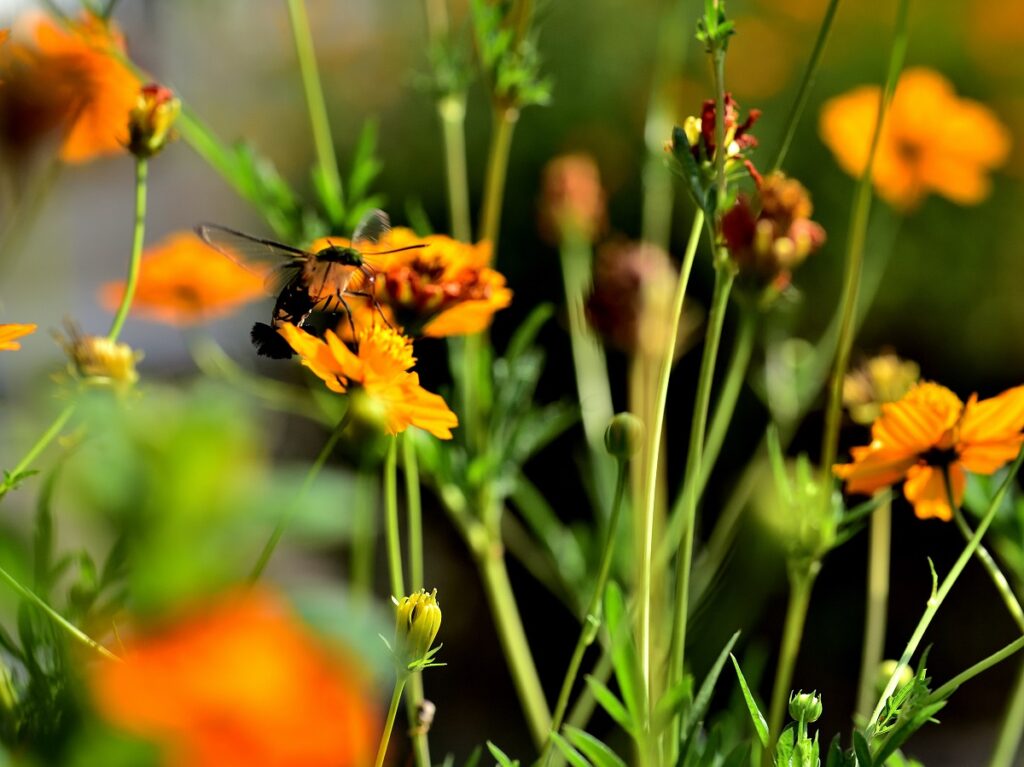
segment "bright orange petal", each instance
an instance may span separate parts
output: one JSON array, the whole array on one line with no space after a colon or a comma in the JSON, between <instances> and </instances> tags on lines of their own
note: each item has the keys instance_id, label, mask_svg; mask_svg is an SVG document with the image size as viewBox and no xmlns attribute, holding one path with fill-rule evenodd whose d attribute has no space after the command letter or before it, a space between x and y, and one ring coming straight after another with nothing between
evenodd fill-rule
<instances>
[{"instance_id":1,"label":"bright orange petal","mask_svg":"<svg viewBox=\"0 0 1024 767\"><path fill-rule=\"evenodd\" d=\"M945 440L961 414L963 405L953 392L946 388L930 382L921 382L900 400L882 406L882 415L872 427L872 439L889 449L902 451L906 455L914 455L940 445Z\"/></svg>"},{"instance_id":2,"label":"bright orange petal","mask_svg":"<svg viewBox=\"0 0 1024 767\"><path fill-rule=\"evenodd\" d=\"M854 461L849 464L837 464L833 466L833 473L846 482L846 491L850 493L872 494L878 490L896 483L902 479L909 468L915 464L918 459L913 455L907 455L901 451L891 451L876 446L854 447L851 451Z\"/></svg>"},{"instance_id":3,"label":"bright orange petal","mask_svg":"<svg viewBox=\"0 0 1024 767\"><path fill-rule=\"evenodd\" d=\"M960 429L960 440L959 451L963 465L970 471L981 474L992 474L1016 456L1024 439L1021 431L1024 427L1024 385L1006 391L995 397L980 401L973 395L967 403Z\"/></svg>"},{"instance_id":4,"label":"bright orange petal","mask_svg":"<svg viewBox=\"0 0 1024 767\"><path fill-rule=\"evenodd\" d=\"M328 388L338 393L345 393L347 389L347 377L345 369L341 366L332 351L327 344L322 341L289 323L284 323L278 330L296 353L300 355L303 364L324 381Z\"/></svg>"},{"instance_id":5,"label":"bright orange petal","mask_svg":"<svg viewBox=\"0 0 1024 767\"><path fill-rule=\"evenodd\" d=\"M952 520L952 511L949 504L949 498L944 475L941 469L921 464L910 468L907 473L907 479L904 485L904 494L914 507L915 514L919 519L937 518L944 521ZM950 468L950 473L953 484L953 501L959 506L962 499L966 483L965 472L959 464L953 464Z\"/></svg>"},{"instance_id":6,"label":"bright orange petal","mask_svg":"<svg viewBox=\"0 0 1024 767\"><path fill-rule=\"evenodd\" d=\"M15 340L36 331L38 325L32 324L21 324L11 323L9 324L0 324L0 351L13 351L21 349L21 344Z\"/></svg>"}]
</instances>

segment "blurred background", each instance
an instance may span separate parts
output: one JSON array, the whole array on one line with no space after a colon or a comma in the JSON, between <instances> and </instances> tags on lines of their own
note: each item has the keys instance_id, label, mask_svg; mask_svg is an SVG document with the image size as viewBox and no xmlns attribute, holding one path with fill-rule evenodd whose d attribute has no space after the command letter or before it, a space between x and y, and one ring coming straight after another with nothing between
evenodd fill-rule
<instances>
[{"instance_id":1,"label":"blurred background","mask_svg":"<svg viewBox=\"0 0 1024 767\"><path fill-rule=\"evenodd\" d=\"M887 260L876 298L855 344L855 356L889 348L920 363L923 377L940 381L965 398L974 390L987 397L1024 381L1024 216L1024 5L1016 0L944 0L912 5L908 66L930 66L951 79L960 95L986 103L1014 136L1011 158L993 177L992 197L977 207L961 207L934 195L905 217L876 202L866 258ZM639 237L645 121L658 35L670 4L651 0L561 0L538 5L539 49L554 85L552 105L525 110L516 128L496 267L507 276L516 298L496 319L492 335L499 350L520 321L540 302L563 303L557 253L537 236L536 215L543 165L561 152L584 151L596 158L608 196L611 230L628 237ZM122 278L132 234L133 168L129 155L61 168L45 153L4 166L3 251L0 255L0 322L33 322L42 328L17 355L0 356L0 466L15 463L54 408L48 377L64 364L60 348L46 337L68 315L92 333L106 329L110 316L96 300L101 284ZM121 0L116 15L133 61L176 92L222 139L251 141L299 191L309 192L313 145L284 3L268 0ZM407 0L307 0L334 139L344 169L366 120L377 121L383 171L377 185L396 224L420 208L440 232L447 227L441 135L431 97L417 86L427 65L422 7ZM442 512L427 500L427 584L437 586L444 611L444 668L428 674L427 695L439 706L431 742L437 755L451 750L461 758L486 737L512 754L528 752L528 738L469 557ZM817 133L818 109L827 98L883 78L892 21L888 3L845 2L840 10L820 74L785 167L808 187L830 241L794 275L800 299L785 308L787 325L796 336L817 339L838 302L843 247L854 182L840 169ZM727 86L742 106L763 109L754 161L773 154L824 9L826 0L734 0L728 5L738 31L729 48ZM862 535L830 556L818 581L794 685L824 694L823 734L849 733L862 627L866 545ZM772 668L785 602L785 573L754 523L747 526L712 604L697 617L695 662L707 664L734 629L743 629L743 654ZM259 235L270 233L257 214L181 141L151 162L147 244L209 220ZM971 564L932 628L929 671L942 681L1013 638L1013 626L981 568ZM943 573L959 553L961 539L952 526L916 520L901 498L896 503L888 654L898 654L924 607L930 585L927 555ZM930 765L968 764L989 749L1017 663L1013 661L959 691L943 714L944 726L922 729L908 751ZM576 623L562 605L513 564L514 582L549 699L554 697L574 640ZM132 318L121 338L147 354L139 369L145 380L178 380L196 373L182 331ZM704 506L709 519L753 450L768 416L748 388ZM702 3L686 2L683 65L669 81L669 98L679 122L710 95L707 63L689 31ZM247 329L269 312L269 299L207 328L240 365L299 381L298 367L256 363ZM527 470L567 519L587 513L574 507L579 488L565 477L564 456L581 450L579 429L551 448L560 461L537 459ZM312 459L323 436L310 424L265 417L258 428L269 455L287 463ZM564 322L554 322L541 335L549 357L539 396L544 402L576 396ZM478 82L472 87L466 124L473 205L479 202L490 124L486 93ZM691 401L698 354L681 361L669 400L669 466L679 466ZM287 580L295 567L329 581L342 571L337 550L282 558L273 574ZM418 346L432 389L444 383L441 345ZM706 306L713 274L708 259L698 259L690 290ZM814 456L820 439L820 417L812 413L794 443ZM681 202L674 219L673 256L678 259L691 219ZM617 405L624 407L624 359L610 357ZM0 26L6 26L34 3L0 1ZM847 445L864 443L866 432L852 426L843 437ZM26 510L28 493L12 497L4 509ZM467 23L463 3L452 9L455 28ZM376 586L384 602L386 578L381 568Z\"/></svg>"}]
</instances>

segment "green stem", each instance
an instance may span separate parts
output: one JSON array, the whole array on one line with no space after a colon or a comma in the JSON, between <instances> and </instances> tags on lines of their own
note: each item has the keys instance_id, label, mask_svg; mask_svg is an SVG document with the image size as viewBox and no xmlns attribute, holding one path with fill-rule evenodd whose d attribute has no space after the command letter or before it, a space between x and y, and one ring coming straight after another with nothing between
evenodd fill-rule
<instances>
[{"instance_id":1,"label":"green stem","mask_svg":"<svg viewBox=\"0 0 1024 767\"><path fill-rule=\"evenodd\" d=\"M991 555L980 541L975 551L975 556L982 565L999 592L1010 614L1020 631L1024 634L1024 612L1007 579ZM956 503L953 495L949 467L944 467L944 478L948 500L956 524L967 542L973 537L973 532Z\"/></svg>"},{"instance_id":2,"label":"green stem","mask_svg":"<svg viewBox=\"0 0 1024 767\"><path fill-rule=\"evenodd\" d=\"M771 167L774 172L780 170L790 147L798 124L807 102L815 81L838 7L840 0L830 0L820 27L810 59L806 68L795 100L788 116L783 138Z\"/></svg>"},{"instance_id":3,"label":"green stem","mask_svg":"<svg viewBox=\"0 0 1024 767\"><path fill-rule=\"evenodd\" d=\"M763 753L762 764L768 767L772 764L776 742L781 731L791 689L796 660L799 653L813 585L816 575L812 570L791 577L790 590L782 640L769 710L769 737L768 746Z\"/></svg>"},{"instance_id":4,"label":"green stem","mask_svg":"<svg viewBox=\"0 0 1024 767\"><path fill-rule=\"evenodd\" d=\"M680 318L697 247L704 222L704 213L700 209L695 214L684 255L668 326L669 330L662 353L653 412L653 423L646 424L646 444L642 454L643 480L641 487L641 536L639 642L642 671L649 697L654 683L654 675L651 662L653 637L652 627L653 613L652 605L653 545L659 457L667 398Z\"/></svg>"},{"instance_id":5,"label":"green stem","mask_svg":"<svg viewBox=\"0 0 1024 767\"><path fill-rule=\"evenodd\" d=\"M0 578L4 581L23 598L35 605L59 626L79 642L95 651L103 657L109 660L121 661L121 659L98 642L90 637L67 620L31 590L24 586L15 578L4 569L0 567Z\"/></svg>"},{"instance_id":6,"label":"green stem","mask_svg":"<svg viewBox=\"0 0 1024 767\"><path fill-rule=\"evenodd\" d=\"M466 97L464 93L446 95L439 99L437 107L441 122L445 151L446 174L451 231L454 238L462 242L471 242L472 235L465 138Z\"/></svg>"},{"instance_id":7,"label":"green stem","mask_svg":"<svg viewBox=\"0 0 1024 767\"><path fill-rule=\"evenodd\" d=\"M335 155L323 92L318 72L309 21L303 0L287 0L289 14L310 120L321 177L325 187L326 197L323 201L327 213L333 224L341 223L344 217L342 184Z\"/></svg>"},{"instance_id":8,"label":"green stem","mask_svg":"<svg viewBox=\"0 0 1024 767\"><path fill-rule=\"evenodd\" d=\"M134 234L128 275L121 302L113 320L108 336L111 341L116 340L128 315L136 289L144 241L147 194L148 160L144 158L137 158L135 165L136 172Z\"/></svg>"},{"instance_id":9,"label":"green stem","mask_svg":"<svg viewBox=\"0 0 1024 767\"><path fill-rule=\"evenodd\" d=\"M843 382L849 363L853 340L866 234L872 195L872 172L885 114L891 101L905 57L908 36L907 25L909 0L900 0L897 10L894 41L891 49L887 76L873 130L867 162L858 183L851 212L841 299L842 311L821 452L822 487L832 488L832 469L837 453L842 407L842 392ZM830 503L831 492L822 492L823 503Z\"/></svg>"},{"instance_id":10,"label":"green stem","mask_svg":"<svg viewBox=\"0 0 1024 767\"><path fill-rule=\"evenodd\" d=\"M401 436L407 510L408 560L411 590L416 591L424 587L422 522L422 511L419 472L415 445L411 440L411 435L407 432Z\"/></svg>"},{"instance_id":11,"label":"green stem","mask_svg":"<svg viewBox=\"0 0 1024 767\"><path fill-rule=\"evenodd\" d=\"M1018 638L1004 647L968 668L938 688L927 697L926 703L936 702L947 698L963 684L1018 652L1024 648L1024 636Z\"/></svg>"},{"instance_id":12,"label":"green stem","mask_svg":"<svg viewBox=\"0 0 1024 767\"><path fill-rule=\"evenodd\" d=\"M403 571L399 529L397 495L397 437L392 437L389 443L384 466L385 533L386 535L391 593L396 598L401 598L407 594Z\"/></svg>"},{"instance_id":13,"label":"green stem","mask_svg":"<svg viewBox=\"0 0 1024 767\"><path fill-rule=\"evenodd\" d=\"M934 616L978 546L996 514L1024 459L1024 448L1016 458L999 487L979 525L938 589L929 598L926 609L905 648L894 671L876 705L868 725L869 730L876 725L884 707L886 701L896 688L899 676L899 668L909 664Z\"/></svg>"},{"instance_id":14,"label":"green stem","mask_svg":"<svg viewBox=\"0 0 1024 767\"><path fill-rule=\"evenodd\" d=\"M354 504L351 549L350 576L350 587L353 593L368 600L372 592L375 557L376 531L377 481L375 472L360 467L355 479L356 500Z\"/></svg>"},{"instance_id":15,"label":"green stem","mask_svg":"<svg viewBox=\"0 0 1024 767\"><path fill-rule=\"evenodd\" d=\"M564 678L552 719L550 733L558 733L565 715L573 688L587 647L592 644L600 624L600 611L601 601L610 570L615 547L615 541L618 534L618 524L628 476L627 462L619 460L618 465L618 475L597 578L591 598L583 617L583 623ZM553 742L550 737L546 741L541 757L540 762L546 764Z\"/></svg>"},{"instance_id":16,"label":"green stem","mask_svg":"<svg viewBox=\"0 0 1024 767\"><path fill-rule=\"evenodd\" d=\"M514 129L519 116L518 108L513 107L496 106L494 112L494 128L489 149L482 207L480 219L480 234L479 239L490 242L492 247L492 260L496 258L505 185Z\"/></svg>"},{"instance_id":17,"label":"green stem","mask_svg":"<svg viewBox=\"0 0 1024 767\"><path fill-rule=\"evenodd\" d=\"M1021 665L1011 698L1006 710L998 738L988 767L1012 767L1024 730L1024 665ZM1015 641L1019 645L1014 650L1024 647L1024 636Z\"/></svg>"},{"instance_id":18,"label":"green stem","mask_svg":"<svg viewBox=\"0 0 1024 767\"><path fill-rule=\"evenodd\" d=\"M722 383L721 390L708 430L708 435L702 452L700 472L697 487L698 501L706 486L725 440L746 375L752 353L756 331L758 315L756 311L748 307L741 307L739 324L732 354Z\"/></svg>"},{"instance_id":19,"label":"green stem","mask_svg":"<svg viewBox=\"0 0 1024 767\"><path fill-rule=\"evenodd\" d=\"M45 449L60 433L75 411L76 405L72 403L67 405L14 468L5 473L5 477L0 484L0 500L17 484L19 475L23 475L42 453Z\"/></svg>"},{"instance_id":20,"label":"green stem","mask_svg":"<svg viewBox=\"0 0 1024 767\"><path fill-rule=\"evenodd\" d=\"M676 589L674 599L672 643L669 664L669 684L674 685L682 680L689 610L689 597L695 523L699 496L698 479L701 472L705 431L718 352L729 297L735 274L732 263L727 258L720 258L716 268L716 277L701 363L683 482L685 499L682 509L683 533L676 560Z\"/></svg>"},{"instance_id":21,"label":"green stem","mask_svg":"<svg viewBox=\"0 0 1024 767\"><path fill-rule=\"evenodd\" d=\"M479 542L474 548L475 560L480 571L487 598L496 623L500 642L509 665L515 687L535 746L540 749L548 738L551 726L551 717L527 639L509 579L501 546L486 540L487 534L481 531L483 537L475 536Z\"/></svg>"},{"instance_id":22,"label":"green stem","mask_svg":"<svg viewBox=\"0 0 1024 767\"><path fill-rule=\"evenodd\" d=\"M888 605L891 538L891 498L880 504L872 513L870 522L868 571L865 624L856 710L858 716L867 718L874 699L876 680L883 657Z\"/></svg>"},{"instance_id":23,"label":"green stem","mask_svg":"<svg viewBox=\"0 0 1024 767\"><path fill-rule=\"evenodd\" d=\"M376 767L382 767L384 762L396 716L398 707L407 678L407 674L401 674L396 680L384 728L379 745L375 763Z\"/></svg>"},{"instance_id":24,"label":"green stem","mask_svg":"<svg viewBox=\"0 0 1024 767\"><path fill-rule=\"evenodd\" d=\"M260 579L290 521L335 447L351 416L351 408L348 408L330 435L308 471L298 493L286 510L278 520L259 557L248 579L249 583L253 584Z\"/></svg>"}]
</instances>

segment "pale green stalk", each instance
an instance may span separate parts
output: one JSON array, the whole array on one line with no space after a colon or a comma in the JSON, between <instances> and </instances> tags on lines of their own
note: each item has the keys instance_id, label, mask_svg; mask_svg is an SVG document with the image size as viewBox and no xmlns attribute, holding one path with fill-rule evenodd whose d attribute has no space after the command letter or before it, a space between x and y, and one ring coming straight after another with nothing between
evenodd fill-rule
<instances>
[{"instance_id":1,"label":"pale green stalk","mask_svg":"<svg viewBox=\"0 0 1024 767\"><path fill-rule=\"evenodd\" d=\"M5 477L0 483L0 500L14 487L19 477L26 472L42 453L49 444L57 437L73 415L76 405L72 403L67 405L14 468L7 472Z\"/></svg>"},{"instance_id":2,"label":"pale green stalk","mask_svg":"<svg viewBox=\"0 0 1024 767\"><path fill-rule=\"evenodd\" d=\"M441 123L445 149L445 162L451 231L453 238L462 242L471 242L472 233L465 138L465 123L466 105L465 94L449 94L438 100L437 108Z\"/></svg>"},{"instance_id":3,"label":"pale green stalk","mask_svg":"<svg viewBox=\"0 0 1024 767\"><path fill-rule=\"evenodd\" d=\"M1024 611L1007 579L991 555L982 543L976 548L975 555L996 587L1010 614L1020 631L1024 634ZM946 483L950 506L953 511L954 519L965 540L970 540L973 534L961 511L954 504L950 485L948 469L946 469Z\"/></svg>"},{"instance_id":4,"label":"pale green stalk","mask_svg":"<svg viewBox=\"0 0 1024 767\"><path fill-rule=\"evenodd\" d=\"M891 498L879 505L871 514L869 537L869 554L865 626L862 645L862 655L856 709L857 716L866 718L869 714L875 690L876 679L883 656L888 607L891 539Z\"/></svg>"},{"instance_id":5,"label":"pale green stalk","mask_svg":"<svg viewBox=\"0 0 1024 767\"><path fill-rule=\"evenodd\" d=\"M377 484L376 473L361 467L355 476L355 500L353 508L349 585L352 592L362 598L369 599L373 589L373 577L375 558L376 528Z\"/></svg>"},{"instance_id":6,"label":"pale green stalk","mask_svg":"<svg viewBox=\"0 0 1024 767\"><path fill-rule=\"evenodd\" d=\"M1024 635L1013 641L1004 647L968 668L945 683L928 696L927 701L934 702L945 699L954 692L963 684L1018 652L1024 648Z\"/></svg>"},{"instance_id":7,"label":"pale green stalk","mask_svg":"<svg viewBox=\"0 0 1024 767\"><path fill-rule=\"evenodd\" d=\"M399 600L407 594L403 570L399 532L397 490L397 437L392 437L389 441L384 466L384 477L385 537L386 535L391 594Z\"/></svg>"},{"instance_id":8,"label":"pale green stalk","mask_svg":"<svg viewBox=\"0 0 1024 767\"><path fill-rule=\"evenodd\" d=\"M988 767L1012 767L1019 748L1021 739L1024 734L1024 664L1018 670L1017 677L1011 697L1006 709L998 737ZM1014 648L1005 657L1024 646L1024 637L1020 637L1008 647ZM1000 657L996 662L1003 659Z\"/></svg>"},{"instance_id":9,"label":"pale green stalk","mask_svg":"<svg viewBox=\"0 0 1024 767\"><path fill-rule=\"evenodd\" d=\"M148 160L139 156L135 163L135 209L133 241L128 274L122 298L107 337L112 341L116 340L129 313L137 285L145 233L145 226L147 194Z\"/></svg>"},{"instance_id":10,"label":"pale green stalk","mask_svg":"<svg viewBox=\"0 0 1024 767\"><path fill-rule=\"evenodd\" d=\"M323 201L328 215L333 223L340 223L344 217L342 181L340 177L322 88L316 62L312 36L304 0L287 0L289 14L311 126L321 177L326 189L326 197Z\"/></svg>"},{"instance_id":11,"label":"pale green stalk","mask_svg":"<svg viewBox=\"0 0 1024 767\"><path fill-rule=\"evenodd\" d=\"M492 246L492 259L496 258L505 185L514 129L520 113L516 107L499 105L494 108L493 115L494 127L489 148L480 221L479 239L490 242Z\"/></svg>"},{"instance_id":12,"label":"pale green stalk","mask_svg":"<svg viewBox=\"0 0 1024 767\"><path fill-rule=\"evenodd\" d=\"M382 767L387 751L396 716L398 707L408 675L403 673L396 680L384 728L379 745L375 765L377 767Z\"/></svg>"}]
</instances>

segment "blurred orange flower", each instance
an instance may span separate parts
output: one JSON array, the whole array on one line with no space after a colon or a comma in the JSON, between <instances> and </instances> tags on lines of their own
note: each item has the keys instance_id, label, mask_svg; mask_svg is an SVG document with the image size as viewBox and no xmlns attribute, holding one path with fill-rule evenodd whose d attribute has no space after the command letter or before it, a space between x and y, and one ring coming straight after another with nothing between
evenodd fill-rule
<instances>
[{"instance_id":1,"label":"blurred orange flower","mask_svg":"<svg viewBox=\"0 0 1024 767\"><path fill-rule=\"evenodd\" d=\"M966 486L966 471L986 475L991 474L1016 457L1024 438L1024 386L1015 387L995 397L981 401L973 394L965 404L949 389L931 382L921 382L897 402L881 405L882 413L872 426L872 443L852 449L853 463L834 465L834 474L846 481L846 491L853 493L871 493L905 479L904 494L914 507L915 513L921 519L935 517L948 522L952 517L946 481L947 471L951 481L953 502L959 506Z\"/></svg>"},{"instance_id":2,"label":"blurred orange flower","mask_svg":"<svg viewBox=\"0 0 1024 767\"><path fill-rule=\"evenodd\" d=\"M265 296L265 276L238 264L198 239L193 232L177 232L144 252L131 312L156 321L174 325L188 325L226 316L243 304ZM125 286L123 281L105 284L101 291L101 302L108 309L115 310L120 303Z\"/></svg>"},{"instance_id":3,"label":"blurred orange flower","mask_svg":"<svg viewBox=\"0 0 1024 767\"><path fill-rule=\"evenodd\" d=\"M377 733L377 719L364 688L363 673L354 662L328 650L309 634L277 596L256 590L236 594L155 634L141 636L126 649L123 663L106 663L96 666L89 681L98 710L110 722L134 734L156 741L164 752L162 764L168 767L343 767L370 763Z\"/></svg>"},{"instance_id":4,"label":"blurred orange flower","mask_svg":"<svg viewBox=\"0 0 1024 767\"><path fill-rule=\"evenodd\" d=\"M37 329L37 325L33 324L0 324L0 351L12 351L19 350L21 346L17 339L32 333Z\"/></svg>"},{"instance_id":5,"label":"blurred orange flower","mask_svg":"<svg viewBox=\"0 0 1024 767\"><path fill-rule=\"evenodd\" d=\"M410 371L415 362L411 340L384 325L371 326L359 332L358 352L354 353L333 331L327 330L322 340L290 324L283 324L278 331L302 359L302 363L326 383L328 388L339 393L346 393L355 385L369 397L370 404L380 417L387 432L392 435L400 433L410 426L417 426L442 439L452 439L451 429L458 425L458 418L448 407L443 398L422 388L417 373Z\"/></svg>"},{"instance_id":6,"label":"blurred orange flower","mask_svg":"<svg viewBox=\"0 0 1024 767\"><path fill-rule=\"evenodd\" d=\"M123 38L115 27L92 14L86 14L78 21L65 26L42 14L30 14L15 29L15 37L5 49L1 64L5 86L2 96L4 131L9 142L30 142L59 127L64 130L60 158L68 163L82 163L103 155L122 153L127 139L128 116L137 99L140 81L115 55L124 53Z\"/></svg>"},{"instance_id":7,"label":"blurred orange flower","mask_svg":"<svg viewBox=\"0 0 1024 767\"><path fill-rule=\"evenodd\" d=\"M989 172L1002 164L1008 156L1011 143L1010 133L989 108L978 102L958 97L949 81L939 73L925 68L915 68L903 72L884 122L873 171L873 179L878 195L894 206L908 211L919 204L929 191L933 191L961 205L977 204L986 198L990 189ZM826 102L819 118L819 132L844 170L855 176L863 172L869 153L872 130L878 111L881 89L877 86L862 86Z\"/></svg>"}]
</instances>

